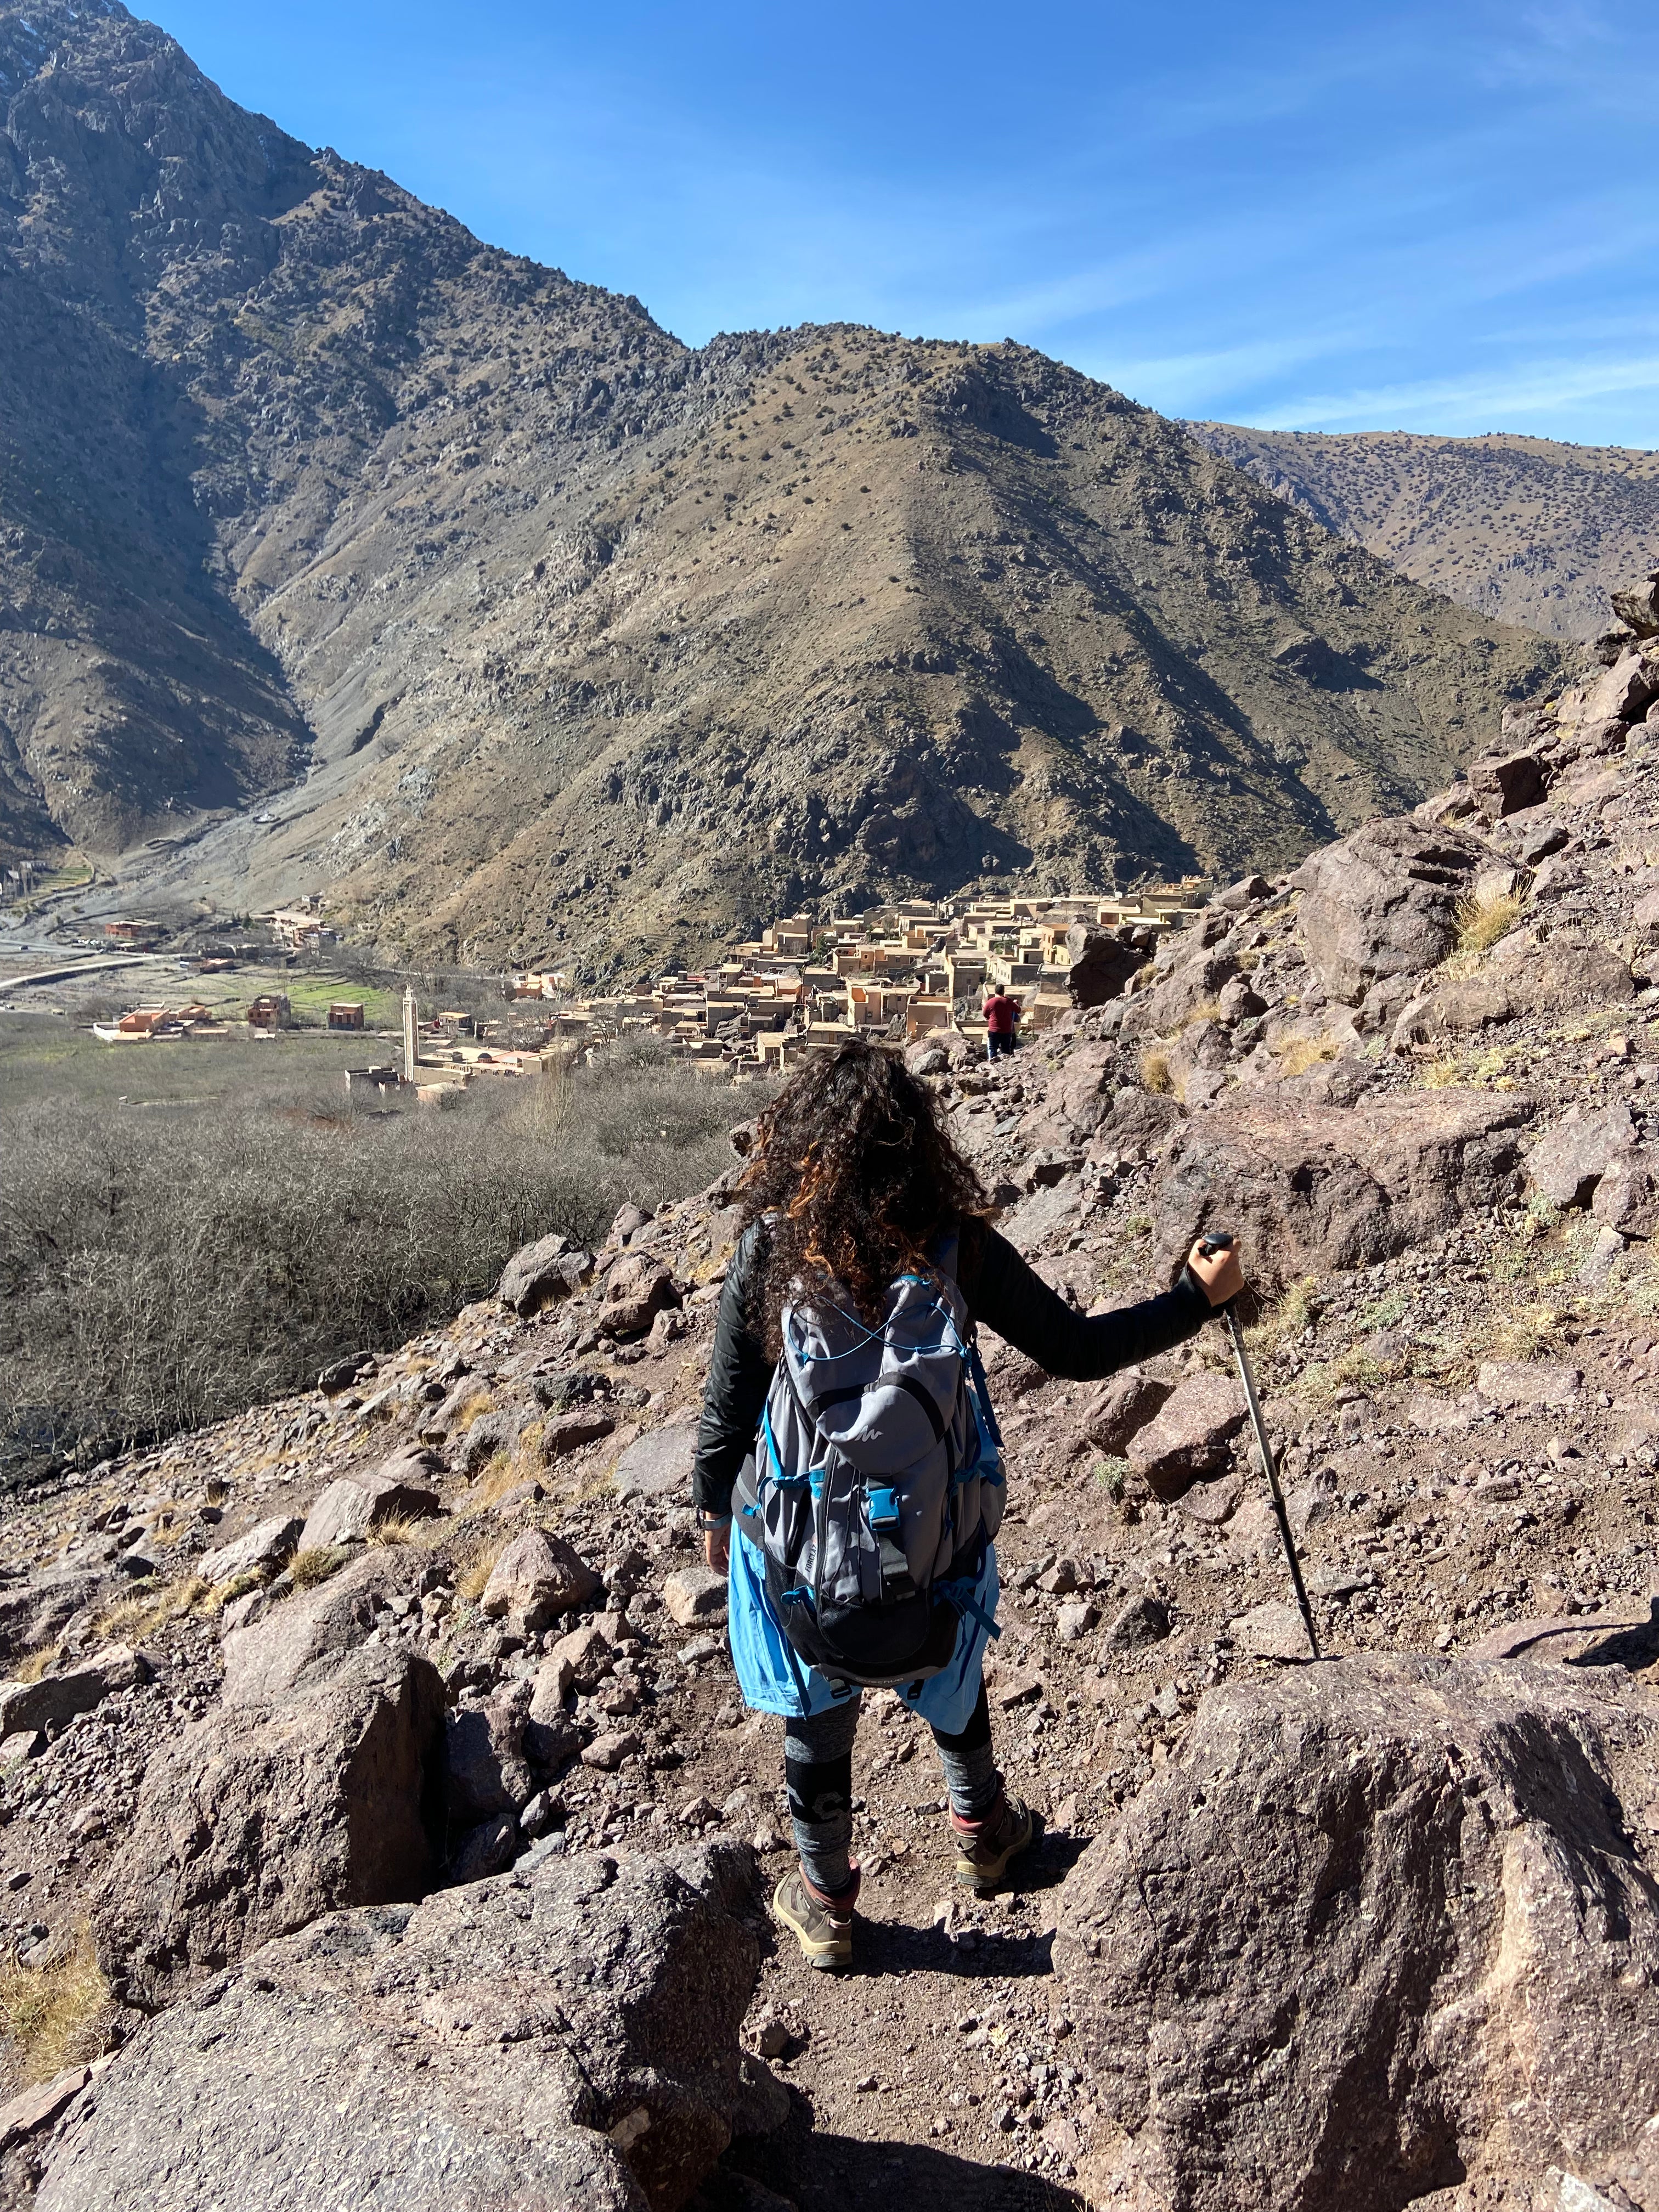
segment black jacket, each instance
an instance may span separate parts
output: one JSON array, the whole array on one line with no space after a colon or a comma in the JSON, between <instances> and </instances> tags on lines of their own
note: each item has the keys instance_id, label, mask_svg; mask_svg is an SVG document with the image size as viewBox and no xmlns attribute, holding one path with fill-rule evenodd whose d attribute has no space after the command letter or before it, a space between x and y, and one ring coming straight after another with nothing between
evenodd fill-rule
<instances>
[{"instance_id":1,"label":"black jacket","mask_svg":"<svg viewBox=\"0 0 1659 2212\"><path fill-rule=\"evenodd\" d=\"M1165 1351L1192 1336L1214 1312L1200 1283L1185 1269L1172 1291L1091 1319L1072 1309L993 1228L975 1219L964 1224L960 1238L957 1279L972 1319L993 1329L1053 1376L1091 1381ZM733 1486L753 1442L775 1366L753 1330L749 1316L749 1289L762 1255L764 1224L755 1223L740 1241L724 1285L699 1433L693 1489L695 1504L711 1514L729 1515Z\"/></svg>"}]
</instances>

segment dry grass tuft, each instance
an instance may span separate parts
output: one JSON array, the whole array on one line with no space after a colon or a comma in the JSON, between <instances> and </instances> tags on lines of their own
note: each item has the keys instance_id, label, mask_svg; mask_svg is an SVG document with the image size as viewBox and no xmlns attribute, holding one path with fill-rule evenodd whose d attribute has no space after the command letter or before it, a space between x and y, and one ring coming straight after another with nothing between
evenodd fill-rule
<instances>
[{"instance_id":1,"label":"dry grass tuft","mask_svg":"<svg viewBox=\"0 0 1659 2212\"><path fill-rule=\"evenodd\" d=\"M366 1539L369 1547L427 1547L437 1541L443 1533L444 1522L440 1516L407 1516L393 1514L376 1522L371 1528Z\"/></svg>"},{"instance_id":2,"label":"dry grass tuft","mask_svg":"<svg viewBox=\"0 0 1659 2212\"><path fill-rule=\"evenodd\" d=\"M519 1437L512 1451L497 1451L482 1469L468 1495L465 1509L469 1513L488 1511L512 1490L522 1484L542 1479L546 1470L538 1447L541 1432L540 1424L533 1423Z\"/></svg>"},{"instance_id":3,"label":"dry grass tuft","mask_svg":"<svg viewBox=\"0 0 1659 2212\"><path fill-rule=\"evenodd\" d=\"M1175 1086L1168 1053L1161 1049L1150 1049L1142 1054L1139 1067L1142 1084L1146 1091L1160 1095L1172 1095Z\"/></svg>"},{"instance_id":4,"label":"dry grass tuft","mask_svg":"<svg viewBox=\"0 0 1659 2212\"><path fill-rule=\"evenodd\" d=\"M1349 1388L1369 1393L1403 1378L1412 1371L1410 1357L1404 1354L1385 1358L1378 1357L1368 1344L1355 1344L1332 1362L1310 1364L1294 1387L1300 1396L1317 1407L1328 1407L1340 1392Z\"/></svg>"},{"instance_id":5,"label":"dry grass tuft","mask_svg":"<svg viewBox=\"0 0 1659 2212\"><path fill-rule=\"evenodd\" d=\"M480 1599L498 1559L506 1547L506 1538L485 1539L469 1549L462 1559L457 1559L456 1591L460 1599L475 1603Z\"/></svg>"},{"instance_id":6,"label":"dry grass tuft","mask_svg":"<svg viewBox=\"0 0 1659 2212\"><path fill-rule=\"evenodd\" d=\"M316 1586L330 1578L347 1564L352 1555L347 1549L341 1547L316 1547L295 1555L287 1571L293 1587L301 1589Z\"/></svg>"},{"instance_id":7,"label":"dry grass tuft","mask_svg":"<svg viewBox=\"0 0 1659 2212\"><path fill-rule=\"evenodd\" d=\"M1189 1028L1219 1020L1222 1011L1217 1000L1209 1000L1194 1007L1183 1018L1179 1026L1180 1032L1183 1032Z\"/></svg>"},{"instance_id":8,"label":"dry grass tuft","mask_svg":"<svg viewBox=\"0 0 1659 2212\"><path fill-rule=\"evenodd\" d=\"M1497 1316L1465 1340L1465 1350L1471 1358L1525 1361L1562 1346L1561 1329L1567 1316L1554 1306L1540 1304L1517 1309Z\"/></svg>"},{"instance_id":9,"label":"dry grass tuft","mask_svg":"<svg viewBox=\"0 0 1659 2212\"><path fill-rule=\"evenodd\" d=\"M72 2065L87 2063L106 2048L115 2011L109 1988L100 1969L89 1929L83 1924L77 1931L73 1947L62 1959L39 1969L23 1966L12 1958L0 1962L0 2032L10 2047L19 2081L25 2085L47 2080Z\"/></svg>"},{"instance_id":10,"label":"dry grass tuft","mask_svg":"<svg viewBox=\"0 0 1659 2212\"><path fill-rule=\"evenodd\" d=\"M18 1683L30 1683L40 1681L62 1647L54 1642L42 1646L22 1659L14 1669L9 1679Z\"/></svg>"},{"instance_id":11,"label":"dry grass tuft","mask_svg":"<svg viewBox=\"0 0 1659 2212\"><path fill-rule=\"evenodd\" d=\"M1281 1076L1293 1079L1317 1064L1334 1061L1339 1056L1340 1048L1336 1041L1328 1035L1316 1039L1302 1036L1290 1038L1278 1048Z\"/></svg>"},{"instance_id":12,"label":"dry grass tuft","mask_svg":"<svg viewBox=\"0 0 1659 2212\"><path fill-rule=\"evenodd\" d=\"M220 1611L236 1600L264 1587L270 1577L258 1569L249 1569L238 1573L212 1589L210 1602L212 1610Z\"/></svg>"},{"instance_id":13,"label":"dry grass tuft","mask_svg":"<svg viewBox=\"0 0 1659 2212\"><path fill-rule=\"evenodd\" d=\"M1455 915L1458 948L1461 951L1477 953L1485 951L1507 934L1519 919L1522 903L1515 894L1489 894L1483 896L1473 896L1459 902Z\"/></svg>"},{"instance_id":14,"label":"dry grass tuft","mask_svg":"<svg viewBox=\"0 0 1659 2212\"><path fill-rule=\"evenodd\" d=\"M1259 1357L1270 1357L1281 1347L1299 1339L1316 1324L1326 1304L1315 1276L1307 1275L1291 1286L1278 1304L1249 1333L1252 1346Z\"/></svg>"},{"instance_id":15,"label":"dry grass tuft","mask_svg":"<svg viewBox=\"0 0 1659 2212\"><path fill-rule=\"evenodd\" d=\"M215 1595L210 1586L192 1574L159 1590L137 1591L117 1601L97 1618L93 1632L95 1643L142 1641L173 1620L210 1606Z\"/></svg>"}]
</instances>

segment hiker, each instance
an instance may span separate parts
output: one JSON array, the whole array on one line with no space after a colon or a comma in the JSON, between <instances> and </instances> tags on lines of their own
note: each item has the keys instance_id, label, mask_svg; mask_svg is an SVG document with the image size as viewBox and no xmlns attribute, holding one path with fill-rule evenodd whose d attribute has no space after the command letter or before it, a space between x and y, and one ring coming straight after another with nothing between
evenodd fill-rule
<instances>
[{"instance_id":1,"label":"hiker","mask_svg":"<svg viewBox=\"0 0 1659 2212\"><path fill-rule=\"evenodd\" d=\"M1243 1285L1237 1249L1192 1253L1174 1290L1143 1304L1091 1319L1068 1306L989 1224L984 1189L944 1129L933 1094L893 1054L860 1040L800 1070L762 1116L738 1191L744 1224L722 1291L696 1452L693 1491L709 1566L728 1574L729 1643L746 1705L785 1717L785 1780L799 1866L777 1885L773 1910L814 1967L848 1965L860 1875L851 1859L852 1750L863 1687L887 1686L931 1726L948 1787L957 1881L987 1895L1033 1838L1033 1817L997 1771L982 1669L1000 1591L994 1540L1005 1508L1000 1443L975 1340L981 1322L1054 1376L1091 1381L1182 1342Z\"/></svg>"},{"instance_id":2,"label":"hiker","mask_svg":"<svg viewBox=\"0 0 1659 2212\"><path fill-rule=\"evenodd\" d=\"M998 1056L1012 1054L1016 1041L1016 1030L1021 1011L1019 1002L998 984L984 1002L982 1012L987 1023L987 1060L994 1061Z\"/></svg>"}]
</instances>

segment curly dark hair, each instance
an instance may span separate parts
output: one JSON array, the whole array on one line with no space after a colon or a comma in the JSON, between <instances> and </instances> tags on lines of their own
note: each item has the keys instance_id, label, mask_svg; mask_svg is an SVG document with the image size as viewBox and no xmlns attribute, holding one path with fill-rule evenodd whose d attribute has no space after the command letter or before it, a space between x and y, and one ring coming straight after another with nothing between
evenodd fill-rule
<instances>
[{"instance_id":1,"label":"curly dark hair","mask_svg":"<svg viewBox=\"0 0 1659 2212\"><path fill-rule=\"evenodd\" d=\"M767 1264L757 1271L749 1320L775 1358L779 1351L781 1308L817 1287L846 1295L871 1327L880 1322L890 1284L902 1271L925 1263L928 1247L942 1229L988 1211L989 1200L977 1176L943 1127L934 1095L890 1051L854 1038L828 1060L808 1063L759 1119L751 1157L738 1186L744 1224L770 1216Z\"/></svg>"}]
</instances>

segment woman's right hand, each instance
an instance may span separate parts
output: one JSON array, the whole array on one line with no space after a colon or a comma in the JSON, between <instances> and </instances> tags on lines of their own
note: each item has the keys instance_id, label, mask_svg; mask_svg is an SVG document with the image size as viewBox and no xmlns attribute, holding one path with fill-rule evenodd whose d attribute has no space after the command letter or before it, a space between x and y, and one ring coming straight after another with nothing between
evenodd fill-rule
<instances>
[{"instance_id":1,"label":"woman's right hand","mask_svg":"<svg viewBox=\"0 0 1659 2212\"><path fill-rule=\"evenodd\" d=\"M1244 1279L1237 1239L1219 1249L1208 1248L1202 1238L1193 1246L1187 1262L1188 1269L1200 1284L1212 1308L1225 1305L1244 1288Z\"/></svg>"}]
</instances>

